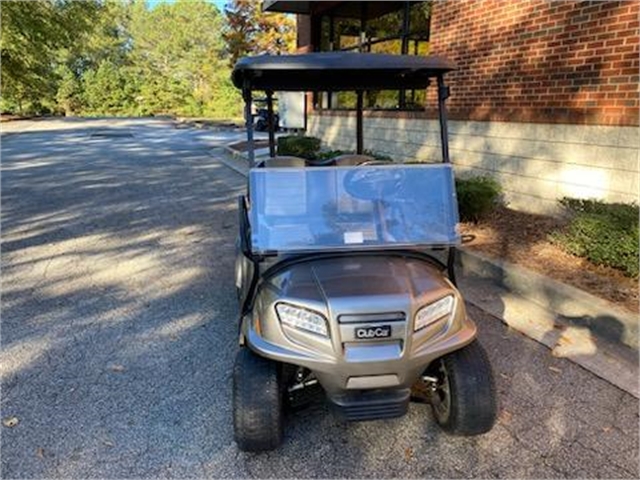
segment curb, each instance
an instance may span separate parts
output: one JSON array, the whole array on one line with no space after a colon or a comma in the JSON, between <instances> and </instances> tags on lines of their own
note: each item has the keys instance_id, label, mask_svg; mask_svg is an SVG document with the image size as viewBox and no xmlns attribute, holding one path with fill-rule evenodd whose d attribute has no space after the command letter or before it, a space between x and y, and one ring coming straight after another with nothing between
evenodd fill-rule
<instances>
[{"instance_id":1,"label":"curb","mask_svg":"<svg viewBox=\"0 0 640 480\"><path fill-rule=\"evenodd\" d=\"M237 160L242 160L243 164L239 165L220 156L216 156L217 159L226 166L247 178L249 169L247 164L247 159L239 152L225 145L221 145L211 150L211 155L215 154L217 150L223 150L227 154Z\"/></svg>"},{"instance_id":2,"label":"curb","mask_svg":"<svg viewBox=\"0 0 640 480\"><path fill-rule=\"evenodd\" d=\"M622 342L631 334L621 334L623 326L628 325L630 331L637 330L637 320L630 314L621 311L614 305L575 288L506 262L498 261L461 249L458 256L459 286L466 301L496 318L511 328L548 347L552 356L569 360L635 397L640 399L640 372L637 349ZM603 309L607 315L593 315ZM616 311L617 317L611 315Z\"/></svg>"},{"instance_id":3,"label":"curb","mask_svg":"<svg viewBox=\"0 0 640 480\"><path fill-rule=\"evenodd\" d=\"M458 265L463 275L476 277L491 282L513 294L516 294L556 314L556 322L562 326L574 326L586 328L596 335L610 342L620 344L639 351L638 326L639 318L621 309L614 304L581 290L505 261L490 259L475 252L472 253L464 249L459 249Z\"/></svg>"}]
</instances>

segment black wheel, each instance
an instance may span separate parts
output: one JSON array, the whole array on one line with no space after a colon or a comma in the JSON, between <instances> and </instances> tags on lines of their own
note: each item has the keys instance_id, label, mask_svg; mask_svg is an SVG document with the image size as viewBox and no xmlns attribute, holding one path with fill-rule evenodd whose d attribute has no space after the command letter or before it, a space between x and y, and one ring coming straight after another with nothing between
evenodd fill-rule
<instances>
[{"instance_id":1,"label":"black wheel","mask_svg":"<svg viewBox=\"0 0 640 480\"><path fill-rule=\"evenodd\" d=\"M234 433L236 443L241 450L255 452L271 450L276 448L282 443L283 435L283 418L281 376L277 363L256 355L247 348L241 348L236 357L233 374L233 399Z\"/></svg>"},{"instance_id":2,"label":"black wheel","mask_svg":"<svg viewBox=\"0 0 640 480\"><path fill-rule=\"evenodd\" d=\"M475 435L488 432L493 426L496 420L497 408L494 383L491 366L486 353L477 340L465 347L444 356L433 363L428 369L428 373L438 379L435 388L431 395L431 403L436 421L447 432L459 435Z\"/></svg>"}]
</instances>

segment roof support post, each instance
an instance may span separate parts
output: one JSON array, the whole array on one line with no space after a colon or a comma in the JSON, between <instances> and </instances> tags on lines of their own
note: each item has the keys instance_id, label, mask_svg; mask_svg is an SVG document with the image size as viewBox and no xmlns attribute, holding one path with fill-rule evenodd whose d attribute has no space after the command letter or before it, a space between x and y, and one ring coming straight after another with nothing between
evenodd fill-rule
<instances>
[{"instance_id":1,"label":"roof support post","mask_svg":"<svg viewBox=\"0 0 640 480\"><path fill-rule=\"evenodd\" d=\"M366 35L365 29L366 25L367 5L367 2L360 2L360 27L358 45L358 50L361 54L365 51Z\"/></svg>"},{"instance_id":2,"label":"roof support post","mask_svg":"<svg viewBox=\"0 0 640 480\"><path fill-rule=\"evenodd\" d=\"M335 49L335 33L334 18L332 13L329 17L329 50L332 51ZM331 109L333 101L333 94L330 90L326 92L327 97L327 101L326 108Z\"/></svg>"},{"instance_id":3,"label":"roof support post","mask_svg":"<svg viewBox=\"0 0 640 480\"><path fill-rule=\"evenodd\" d=\"M450 163L448 139L447 116L445 101L449 96L449 87L444 84L444 79L442 74L437 76L438 104L440 130L442 153L442 159L443 163Z\"/></svg>"},{"instance_id":4,"label":"roof support post","mask_svg":"<svg viewBox=\"0 0 640 480\"><path fill-rule=\"evenodd\" d=\"M275 139L275 125L274 121L273 100L273 91L266 91L266 96L268 116L268 125L269 147L269 156L272 158L276 157Z\"/></svg>"},{"instance_id":5,"label":"roof support post","mask_svg":"<svg viewBox=\"0 0 640 480\"><path fill-rule=\"evenodd\" d=\"M246 81L242 92L245 105L244 111L245 119L245 125L247 133L247 141L249 165L250 168L254 168L255 164L255 155L254 148L253 127L252 102L252 95Z\"/></svg>"},{"instance_id":6,"label":"roof support post","mask_svg":"<svg viewBox=\"0 0 640 480\"><path fill-rule=\"evenodd\" d=\"M358 89L357 94L356 119L356 142L357 146L356 151L357 154L363 154L363 91Z\"/></svg>"},{"instance_id":7,"label":"roof support post","mask_svg":"<svg viewBox=\"0 0 640 480\"><path fill-rule=\"evenodd\" d=\"M408 55L409 45L410 19L410 3L408 2L404 2L403 17L402 33L401 42L401 55ZM402 88L399 92L399 99L398 97L399 104L399 108L402 109L406 108L406 95L407 91Z\"/></svg>"}]
</instances>

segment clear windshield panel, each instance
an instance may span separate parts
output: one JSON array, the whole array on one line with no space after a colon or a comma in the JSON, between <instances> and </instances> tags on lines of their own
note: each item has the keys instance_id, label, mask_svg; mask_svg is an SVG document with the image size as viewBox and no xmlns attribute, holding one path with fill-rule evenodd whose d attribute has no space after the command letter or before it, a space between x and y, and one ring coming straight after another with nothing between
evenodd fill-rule
<instances>
[{"instance_id":1,"label":"clear windshield panel","mask_svg":"<svg viewBox=\"0 0 640 480\"><path fill-rule=\"evenodd\" d=\"M287 168L257 168L250 171L250 218L253 252L258 253L283 253L292 252L415 247L436 247L460 244L460 237L457 231L458 211L451 164L425 165Z\"/></svg>"}]
</instances>

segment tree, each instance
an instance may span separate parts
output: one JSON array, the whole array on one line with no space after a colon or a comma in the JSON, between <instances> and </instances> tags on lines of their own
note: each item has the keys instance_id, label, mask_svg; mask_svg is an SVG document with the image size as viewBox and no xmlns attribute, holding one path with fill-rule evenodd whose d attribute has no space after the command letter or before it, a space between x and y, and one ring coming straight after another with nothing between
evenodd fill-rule
<instances>
[{"instance_id":1,"label":"tree","mask_svg":"<svg viewBox=\"0 0 640 480\"><path fill-rule=\"evenodd\" d=\"M97 15L91 28L76 37L75 41L66 47L59 49L57 57L58 65L55 72L58 78L56 98L58 108L68 115L80 113L88 109L87 101L92 94L85 91L86 80L92 78L101 65L109 62L114 68L125 70L130 67L129 55L131 39L128 30L129 12L128 5L119 1L109 0L101 4ZM113 113L97 107L93 98L90 109L92 113ZM125 84L126 90L131 91L129 84Z\"/></svg>"},{"instance_id":2,"label":"tree","mask_svg":"<svg viewBox=\"0 0 640 480\"><path fill-rule=\"evenodd\" d=\"M203 0L179 0L172 4L161 4L151 9L147 9L142 2L135 2L132 7L130 28L133 41L132 59L144 78L141 95L145 104L152 106L153 111L172 112L187 115L202 115L207 113L208 106L215 102L216 90L221 81L221 76L228 76L229 72L223 57L223 41L221 35L223 19L216 7L210 3Z\"/></svg>"},{"instance_id":3,"label":"tree","mask_svg":"<svg viewBox=\"0 0 640 480\"><path fill-rule=\"evenodd\" d=\"M65 65L61 65L59 68L57 73L60 79L57 90L56 97L56 101L58 106L67 116L75 114L82 109L83 100L82 97L82 86L77 76L70 68Z\"/></svg>"},{"instance_id":4,"label":"tree","mask_svg":"<svg viewBox=\"0 0 640 480\"><path fill-rule=\"evenodd\" d=\"M138 79L134 72L129 68L125 68L105 58L96 68L88 70L83 77L83 96L84 112L96 115L135 115L140 113L138 107L138 98L140 94L140 87Z\"/></svg>"},{"instance_id":5,"label":"tree","mask_svg":"<svg viewBox=\"0 0 640 480\"><path fill-rule=\"evenodd\" d=\"M224 17L209 0L178 0L173 3L161 3L151 6L144 0L63 0L9 1L0 0L2 19L1 58L2 108L23 113L63 112L67 114L143 115L159 113L200 116L240 117L241 111L240 95L230 82L230 73L222 36Z\"/></svg>"},{"instance_id":6,"label":"tree","mask_svg":"<svg viewBox=\"0 0 640 480\"><path fill-rule=\"evenodd\" d=\"M280 54L294 51L296 43L295 21L288 15L261 11L261 2L250 0L233 0L225 9L227 24L223 35L231 65L234 65L238 58L249 54L254 55L267 53L272 54Z\"/></svg>"},{"instance_id":7,"label":"tree","mask_svg":"<svg viewBox=\"0 0 640 480\"><path fill-rule=\"evenodd\" d=\"M54 72L59 49L70 47L78 37L90 30L100 8L97 0L78 2L71 0L42 0L33 2L18 1L12 2L2 2L0 10L1 22L0 59L2 66L0 77L2 85L3 102L15 104L20 112L26 104L37 105L55 105L57 76Z\"/></svg>"}]
</instances>

